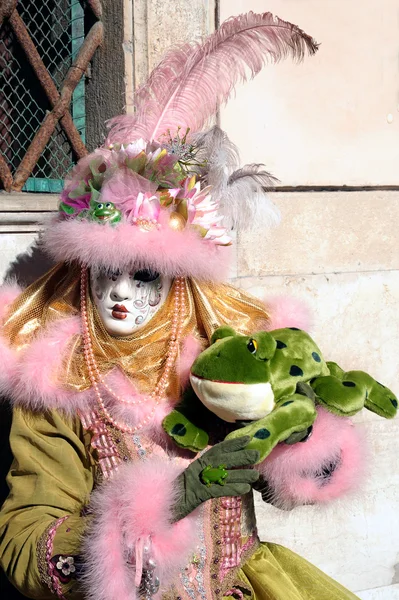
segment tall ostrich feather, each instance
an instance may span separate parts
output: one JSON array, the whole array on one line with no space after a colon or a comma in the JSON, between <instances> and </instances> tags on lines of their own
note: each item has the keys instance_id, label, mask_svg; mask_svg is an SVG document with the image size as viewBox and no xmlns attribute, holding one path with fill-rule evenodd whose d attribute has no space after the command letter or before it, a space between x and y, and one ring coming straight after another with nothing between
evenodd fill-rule
<instances>
[{"instance_id":1,"label":"tall ostrich feather","mask_svg":"<svg viewBox=\"0 0 399 600\"><path fill-rule=\"evenodd\" d=\"M226 186L220 196L220 211L225 217L223 222L225 226L240 230L247 230L255 224L269 228L278 225L280 221L280 214L278 209L268 197L266 193L268 189L274 188L279 180L262 168L265 166L261 164L249 164L236 170L228 177Z\"/></svg>"},{"instance_id":2,"label":"tall ostrich feather","mask_svg":"<svg viewBox=\"0 0 399 600\"><path fill-rule=\"evenodd\" d=\"M236 170L229 176L227 183L231 187L240 180L246 179L249 184L257 184L265 188L275 187L275 184L280 181L270 173L263 169L264 165L252 163Z\"/></svg>"},{"instance_id":3,"label":"tall ostrich feather","mask_svg":"<svg viewBox=\"0 0 399 600\"><path fill-rule=\"evenodd\" d=\"M219 126L215 125L211 129L191 135L190 140L197 150L197 158L199 163L204 165L200 171L201 179L204 185L208 185L212 186L214 195L219 193L219 188L223 189L227 184L228 179L234 170L238 169L239 161L239 154L237 146L232 142L224 131Z\"/></svg>"},{"instance_id":4,"label":"tall ostrich feather","mask_svg":"<svg viewBox=\"0 0 399 600\"><path fill-rule=\"evenodd\" d=\"M263 164L248 164L238 169L239 159L238 149L228 137L226 133L216 125L209 130L192 135L191 141L197 149L197 157L204 166L199 174L204 185L210 185L212 189L212 197L219 202L219 212L224 215L223 225L228 228L244 230L252 227L254 223L268 228L278 225L280 218L279 211L266 194L268 190L274 189L279 180L266 170Z\"/></svg>"},{"instance_id":5,"label":"tall ostrich feather","mask_svg":"<svg viewBox=\"0 0 399 600\"><path fill-rule=\"evenodd\" d=\"M194 132L201 130L211 115L215 114L219 105L227 102L236 84L256 75L267 62L276 62L290 55L294 59L301 60L307 52L314 54L318 47L316 42L298 27L275 16L268 12L261 14L251 12L226 20L220 28L208 37L203 43L185 44L169 51L159 65L153 71L146 84L139 89L135 96L136 115L118 117L110 121L111 129L106 143L125 142L141 137L148 140L157 140L169 131L174 134L178 127L189 128Z\"/></svg>"}]
</instances>

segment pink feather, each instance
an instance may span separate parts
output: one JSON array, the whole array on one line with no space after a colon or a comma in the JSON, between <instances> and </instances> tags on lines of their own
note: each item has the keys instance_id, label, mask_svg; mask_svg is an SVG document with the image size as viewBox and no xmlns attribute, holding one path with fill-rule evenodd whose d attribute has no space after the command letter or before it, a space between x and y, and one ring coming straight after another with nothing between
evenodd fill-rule
<instances>
[{"instance_id":1,"label":"pink feather","mask_svg":"<svg viewBox=\"0 0 399 600\"><path fill-rule=\"evenodd\" d=\"M160 577L162 586L167 587L173 580L178 579L179 571L188 565L196 546L199 512L195 511L183 519L175 523L171 524L171 507L178 501L179 493L175 486L175 479L186 466L179 461L175 462L152 457L142 462L135 462L121 466L111 482L107 482L97 488L90 498L93 517L88 533L83 541L83 552L86 566L83 584L86 589L85 597L89 600L136 600L143 597L135 587L136 564L127 558L136 556L137 546L141 546L143 540L150 540L151 554L157 565L156 575Z\"/></svg>"},{"instance_id":2,"label":"pink feather","mask_svg":"<svg viewBox=\"0 0 399 600\"><path fill-rule=\"evenodd\" d=\"M339 417L318 406L318 415L313 427L313 435L305 442L292 445L279 444L257 468L268 483L267 500L279 508L288 509L303 504L325 503L349 493L354 493L361 483L364 476L367 462L367 453L364 439L359 431L348 418ZM335 465L328 477L323 475L323 468L328 468Z\"/></svg>"},{"instance_id":3,"label":"pink feather","mask_svg":"<svg viewBox=\"0 0 399 600\"><path fill-rule=\"evenodd\" d=\"M268 328L266 329L271 330L289 327L296 327L304 330L308 332L311 328L313 323L312 312L310 308L303 299L287 296L281 296L279 297L275 297L267 298L265 302L270 314L270 322Z\"/></svg>"},{"instance_id":4,"label":"pink feather","mask_svg":"<svg viewBox=\"0 0 399 600\"><path fill-rule=\"evenodd\" d=\"M276 62L290 55L295 59L301 60L307 51L311 54L315 53L318 47L314 40L295 25L278 18L267 12L262 14L248 13L224 21L221 27L206 39L203 44L185 44L169 51L159 65L153 71L146 84L139 89L135 96L136 112L134 116L120 116L110 121L111 129L106 143L125 142L142 137L149 140L157 140L169 130L174 134L179 126L184 130L188 127L195 132L202 128L210 116L216 112L219 104L227 102L236 84L258 74L267 61Z\"/></svg>"}]
</instances>

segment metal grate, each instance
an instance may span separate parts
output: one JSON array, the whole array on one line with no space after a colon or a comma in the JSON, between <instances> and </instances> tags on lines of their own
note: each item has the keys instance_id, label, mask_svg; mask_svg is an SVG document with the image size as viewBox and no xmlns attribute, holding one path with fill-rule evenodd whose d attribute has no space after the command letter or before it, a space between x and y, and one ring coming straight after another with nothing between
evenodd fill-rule
<instances>
[{"instance_id":1,"label":"metal grate","mask_svg":"<svg viewBox=\"0 0 399 600\"><path fill-rule=\"evenodd\" d=\"M42 191L57 192L61 190L64 177L76 161L87 152L85 146L85 122L84 73L93 54L102 39L102 23L95 23L85 38L84 28L85 8L78 0L21 0L17 2L3 0L10 7L0 27L0 181L5 189L23 189L29 191ZM89 2L96 17L100 16L101 8L97 2Z\"/></svg>"}]
</instances>

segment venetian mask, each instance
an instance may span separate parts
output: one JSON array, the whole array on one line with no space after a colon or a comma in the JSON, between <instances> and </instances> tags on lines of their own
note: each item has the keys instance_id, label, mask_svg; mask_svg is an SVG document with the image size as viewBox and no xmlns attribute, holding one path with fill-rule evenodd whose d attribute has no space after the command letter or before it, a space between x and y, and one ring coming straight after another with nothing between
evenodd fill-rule
<instances>
[{"instance_id":1,"label":"venetian mask","mask_svg":"<svg viewBox=\"0 0 399 600\"><path fill-rule=\"evenodd\" d=\"M90 285L92 297L105 328L111 335L122 336L127 336L140 329L150 320L163 304L171 287L172 279L148 270L134 271L104 271L92 271L90 275Z\"/></svg>"}]
</instances>

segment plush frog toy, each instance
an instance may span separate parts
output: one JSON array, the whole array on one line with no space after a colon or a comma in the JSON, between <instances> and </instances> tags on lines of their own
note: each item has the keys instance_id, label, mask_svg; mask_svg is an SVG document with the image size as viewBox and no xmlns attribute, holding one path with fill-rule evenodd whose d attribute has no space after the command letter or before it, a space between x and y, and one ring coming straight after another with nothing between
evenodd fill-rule
<instances>
[{"instance_id":1,"label":"plush frog toy","mask_svg":"<svg viewBox=\"0 0 399 600\"><path fill-rule=\"evenodd\" d=\"M308 334L296 328L285 328L269 332L261 331L249 336L238 334L230 327L224 326L217 329L212 336L210 347L200 354L192 366L190 377L192 389L187 392L181 404L164 419L164 428L179 446L197 452L207 446L214 416L232 425L232 431L227 435L227 439L249 435L252 439L247 447L260 451L260 462L269 454L276 444L282 441L293 443L306 440L317 414L315 404L321 404L329 411L340 416L352 416L364 407L384 417L391 418L396 414L398 402L394 394L363 371L344 372L335 362L325 362L320 350Z\"/></svg>"}]
</instances>

